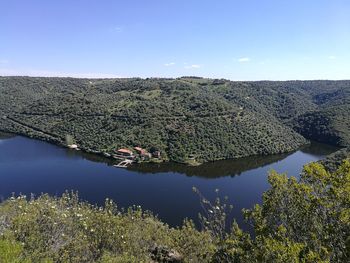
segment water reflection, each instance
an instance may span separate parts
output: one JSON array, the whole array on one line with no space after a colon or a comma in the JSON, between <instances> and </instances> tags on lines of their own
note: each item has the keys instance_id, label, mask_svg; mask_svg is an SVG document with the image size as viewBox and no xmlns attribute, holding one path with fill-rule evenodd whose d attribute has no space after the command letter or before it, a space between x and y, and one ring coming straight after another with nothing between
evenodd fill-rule
<instances>
[{"instance_id":1,"label":"water reflection","mask_svg":"<svg viewBox=\"0 0 350 263\"><path fill-rule=\"evenodd\" d=\"M340 147L329 145L322 143L320 143L313 141L312 140L311 145L308 145L300 149L300 151L304 153L309 154L316 156L323 156L328 155L340 149Z\"/></svg>"},{"instance_id":2,"label":"water reflection","mask_svg":"<svg viewBox=\"0 0 350 263\"><path fill-rule=\"evenodd\" d=\"M262 193L270 187L267 181L267 174L270 169L274 169L279 172L286 172L290 175L298 175L305 163L319 160L337 149L321 144L313 144L309 147L290 154L259 157L252 157L235 160L230 160L208 163L195 167L172 163L152 164L142 164L133 166L129 169L120 169L112 167L115 161L100 156L63 148L44 142L13 135L3 134L0 140L0 198L6 199L13 193L33 194L47 193L54 195L59 195L67 190L78 191L82 199L94 204L103 205L106 197L116 201L120 207L127 207L131 205L140 205L145 209L151 210L165 222L173 226L180 225L185 217L196 220L201 209L197 196L191 190L194 185L209 199L215 198L214 189L218 188L222 194L229 197L229 202L234 204L233 216L238 222L243 224L241 209L251 207L255 204L261 202Z\"/></svg>"},{"instance_id":3,"label":"water reflection","mask_svg":"<svg viewBox=\"0 0 350 263\"><path fill-rule=\"evenodd\" d=\"M170 162L158 163L148 163L134 164L126 170L128 170L144 174L173 173L183 174L189 177L193 176L210 179L229 176L232 177L239 175L247 171L266 166L283 160L295 152L282 154L265 156L254 156L230 160L223 160L205 163L199 166L190 166L182 164ZM65 158L78 159L82 158L94 162L103 163L108 166L112 166L115 164L115 160L99 155L68 149L60 148ZM321 158L338 150L340 148L316 142L312 142L311 144L304 147L299 150L300 152L311 155L317 158ZM41 148L31 154L33 158L37 157L42 158L42 154L37 154L38 152L43 153L43 146L51 147L53 145L45 144L38 144L39 141L31 140L36 146ZM16 135L0 131L0 142L16 137ZM16 142L12 142L14 146L20 147ZM34 147L30 147L32 150Z\"/></svg>"},{"instance_id":4,"label":"water reflection","mask_svg":"<svg viewBox=\"0 0 350 263\"><path fill-rule=\"evenodd\" d=\"M220 177L229 176L233 177L240 174L245 171L261 167L281 160L287 157L290 154L280 154L282 155L260 156L255 156L244 158L232 160L224 160L212 162L205 163L199 166L189 166L181 164L173 163L165 163L157 164L147 163L134 165L128 169L134 171L144 173L163 173L172 172L184 174L188 176L195 176L205 178L216 178Z\"/></svg>"},{"instance_id":5,"label":"water reflection","mask_svg":"<svg viewBox=\"0 0 350 263\"><path fill-rule=\"evenodd\" d=\"M223 160L205 163L199 166L190 166L178 163L171 162L159 163L146 163L134 164L126 170L142 173L152 174L165 173L170 173L168 172L183 174L190 177L194 176L198 177L211 179L228 176L233 177L241 174L244 172L278 162L293 154L294 152L282 154L263 156L254 156L230 160ZM317 157L321 157L332 153L339 149L337 147L315 142L300 149L301 153L309 154ZM89 161L104 163L110 166L115 165L115 160L98 155L84 152L66 149L67 156L75 157L80 156Z\"/></svg>"},{"instance_id":6,"label":"water reflection","mask_svg":"<svg viewBox=\"0 0 350 263\"><path fill-rule=\"evenodd\" d=\"M16 136L16 135L13 134L0 131L0 141L3 140L12 138Z\"/></svg>"}]
</instances>

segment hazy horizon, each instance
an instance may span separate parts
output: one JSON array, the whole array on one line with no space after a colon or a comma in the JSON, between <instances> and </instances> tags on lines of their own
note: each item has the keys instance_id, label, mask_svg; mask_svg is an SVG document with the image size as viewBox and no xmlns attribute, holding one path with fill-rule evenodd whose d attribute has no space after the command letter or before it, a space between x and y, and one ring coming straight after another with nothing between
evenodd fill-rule
<instances>
[{"instance_id":1,"label":"hazy horizon","mask_svg":"<svg viewBox=\"0 0 350 263\"><path fill-rule=\"evenodd\" d=\"M263 81L270 82L282 82L303 81L349 81L350 79L295 79L287 79L283 80L275 79L271 79L249 80L244 80L224 78L216 77L218 78L210 77L203 77L194 75L190 76L166 77L140 77L136 76L124 77L101 77L95 76L97 77L71 76L66 75L60 76L43 76L37 75L39 76L21 75L0 75L0 77L19 77L40 78L63 78L84 79L106 79L104 80L113 79L167 79L174 79L187 78L191 78L216 79L223 79L235 82L265 82Z\"/></svg>"}]
</instances>

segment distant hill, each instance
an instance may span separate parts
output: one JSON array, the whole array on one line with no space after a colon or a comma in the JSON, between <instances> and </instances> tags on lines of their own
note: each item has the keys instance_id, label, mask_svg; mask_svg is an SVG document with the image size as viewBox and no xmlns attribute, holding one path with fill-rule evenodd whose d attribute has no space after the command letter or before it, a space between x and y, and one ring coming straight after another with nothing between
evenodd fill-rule
<instances>
[{"instance_id":1,"label":"distant hill","mask_svg":"<svg viewBox=\"0 0 350 263\"><path fill-rule=\"evenodd\" d=\"M222 79L208 79L189 77L174 79L89 79L14 77L0 77L0 130L18 133L64 145L67 134L73 137L82 149L94 152L111 152L114 148L139 146L149 149L159 149L165 159L184 163L192 154L200 162L257 155L265 155L289 152L297 149L311 139L342 146L350 146L350 81L337 81L235 82Z\"/></svg>"}]
</instances>

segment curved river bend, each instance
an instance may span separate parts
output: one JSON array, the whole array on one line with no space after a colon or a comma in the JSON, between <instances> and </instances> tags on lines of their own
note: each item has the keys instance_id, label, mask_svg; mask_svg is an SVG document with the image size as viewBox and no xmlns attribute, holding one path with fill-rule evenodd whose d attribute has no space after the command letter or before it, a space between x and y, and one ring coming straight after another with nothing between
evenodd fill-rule
<instances>
[{"instance_id":1,"label":"curved river bend","mask_svg":"<svg viewBox=\"0 0 350 263\"><path fill-rule=\"evenodd\" d=\"M206 164L196 167L189 167L173 163L161 164L146 164L135 166L127 170L113 167L109 160L83 153L62 148L43 142L19 136L7 136L1 135L0 140L0 198L5 199L14 194L47 193L54 195L60 195L66 190L78 191L81 198L95 204L102 205L107 197L116 201L119 207L127 207L133 205L140 205L145 209L153 211L161 219L172 226L180 225L185 217L197 220L200 207L198 196L192 192L192 186L197 187L207 198L215 198L215 188L220 189L220 195L227 196L234 207L232 215L242 224L241 208L251 208L256 203L260 203L262 194L269 186L267 180L268 170L274 169L281 173L286 172L290 175L298 176L304 164L321 159L326 155L336 150L336 148L320 144L313 143L308 147L290 154L277 155L264 157L253 157L235 160L220 161Z\"/></svg>"}]
</instances>

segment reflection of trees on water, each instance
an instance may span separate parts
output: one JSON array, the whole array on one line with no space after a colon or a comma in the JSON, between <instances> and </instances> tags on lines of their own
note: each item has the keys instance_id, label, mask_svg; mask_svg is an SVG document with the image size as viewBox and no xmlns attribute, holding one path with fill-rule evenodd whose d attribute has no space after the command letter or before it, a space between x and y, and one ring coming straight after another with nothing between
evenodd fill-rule
<instances>
[{"instance_id":1,"label":"reflection of trees on water","mask_svg":"<svg viewBox=\"0 0 350 263\"><path fill-rule=\"evenodd\" d=\"M0 131L0 140L3 139L9 139L14 137L17 136L13 134Z\"/></svg>"},{"instance_id":2,"label":"reflection of trees on water","mask_svg":"<svg viewBox=\"0 0 350 263\"><path fill-rule=\"evenodd\" d=\"M340 149L339 147L316 142L313 141L309 146L306 146L300 149L303 153L319 156L323 156L328 155L335 152Z\"/></svg>"},{"instance_id":3,"label":"reflection of trees on water","mask_svg":"<svg viewBox=\"0 0 350 263\"><path fill-rule=\"evenodd\" d=\"M206 178L214 178L228 176L234 176L239 175L243 172L265 166L284 159L292 153L288 153L284 154L263 156L254 156L231 160L225 160L205 163L199 166L189 166L177 163L150 163L134 164L128 168L128 170L143 173L162 173L173 172L183 174L187 176L196 176ZM313 141L309 146L300 149L301 152L314 155L327 155L337 150L336 147L318 143ZM115 165L115 160L98 155L84 152L83 151L67 150L67 156L76 157L80 156L91 161L104 163L110 166Z\"/></svg>"},{"instance_id":4,"label":"reflection of trees on water","mask_svg":"<svg viewBox=\"0 0 350 263\"><path fill-rule=\"evenodd\" d=\"M66 149L66 152L67 156L74 158L77 157L82 157L87 160L95 162L104 163L108 165L109 166L116 164L114 160L109 158L107 158L97 154L88 153L83 151L78 151L70 149Z\"/></svg>"},{"instance_id":5,"label":"reflection of trees on water","mask_svg":"<svg viewBox=\"0 0 350 263\"><path fill-rule=\"evenodd\" d=\"M188 176L196 176L206 178L214 178L226 176L232 176L239 175L243 172L265 166L274 163L283 159L290 155L292 153L286 154L263 156L255 156L232 160L225 160L205 163L199 166L194 166L194 167L176 163L158 163L160 164L151 163L135 164L128 168L128 170L143 173L161 173L174 172L187 175ZM109 166L116 164L116 160L99 155L82 151L80 151L65 149L65 155L70 158L80 158L82 157L87 160L106 164ZM317 156L325 156L337 151L340 148L323 144L322 143L312 142L310 145L300 149L301 152ZM0 131L0 140L10 139L16 137L16 135Z\"/></svg>"},{"instance_id":6,"label":"reflection of trees on water","mask_svg":"<svg viewBox=\"0 0 350 263\"><path fill-rule=\"evenodd\" d=\"M225 176L232 176L239 175L243 172L265 166L284 159L293 153L287 153L285 154L262 156L254 156L232 160L225 160L206 163L196 167L192 167L174 163L152 164L141 164L130 167L129 169L145 173L175 172L185 174L188 176L195 176L207 178L213 178ZM304 153L319 156L326 156L338 150L340 148L315 142L312 142L311 144L299 150Z\"/></svg>"},{"instance_id":7,"label":"reflection of trees on water","mask_svg":"<svg viewBox=\"0 0 350 263\"><path fill-rule=\"evenodd\" d=\"M174 172L187 175L188 176L196 176L206 178L214 178L226 176L232 176L239 175L245 171L257 168L285 159L290 154L279 154L281 155L259 156L255 156L232 160L225 160L205 163L199 166L189 166L182 164L170 162L162 163L148 163L134 164L128 168L128 170L143 173L159 173ZM106 158L100 155L93 154L80 151L71 150L67 149L67 155L73 158L79 156L90 161L104 163L110 166L115 164L115 161L109 158Z\"/></svg>"},{"instance_id":8,"label":"reflection of trees on water","mask_svg":"<svg viewBox=\"0 0 350 263\"><path fill-rule=\"evenodd\" d=\"M214 178L226 176L232 176L239 175L243 172L249 170L261 167L281 160L287 157L290 154L279 154L281 155L259 156L255 156L232 160L225 160L206 163L199 166L189 166L181 164L173 163L169 163L153 164L149 163L134 165L127 169L130 170L135 171L143 173L157 173L174 172L184 174L188 176L196 176L206 178Z\"/></svg>"}]
</instances>

